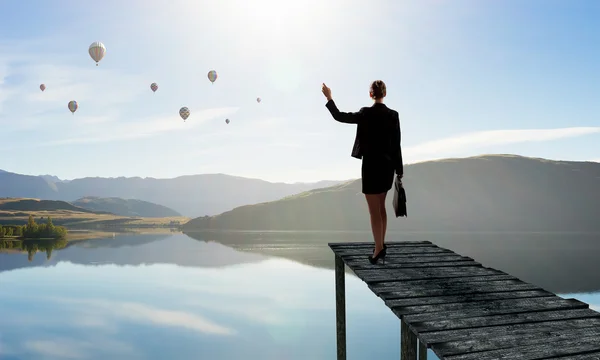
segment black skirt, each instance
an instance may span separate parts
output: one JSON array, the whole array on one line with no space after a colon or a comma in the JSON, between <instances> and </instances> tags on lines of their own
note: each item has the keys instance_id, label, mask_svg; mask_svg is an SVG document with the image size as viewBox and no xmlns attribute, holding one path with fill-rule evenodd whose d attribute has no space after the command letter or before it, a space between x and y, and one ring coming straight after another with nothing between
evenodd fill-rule
<instances>
[{"instance_id":1,"label":"black skirt","mask_svg":"<svg viewBox=\"0 0 600 360\"><path fill-rule=\"evenodd\" d=\"M395 170L391 162L385 158L373 157L368 157L364 156L362 160L362 167L361 171L362 183L362 190L363 194L379 194L388 192L392 188Z\"/></svg>"}]
</instances>

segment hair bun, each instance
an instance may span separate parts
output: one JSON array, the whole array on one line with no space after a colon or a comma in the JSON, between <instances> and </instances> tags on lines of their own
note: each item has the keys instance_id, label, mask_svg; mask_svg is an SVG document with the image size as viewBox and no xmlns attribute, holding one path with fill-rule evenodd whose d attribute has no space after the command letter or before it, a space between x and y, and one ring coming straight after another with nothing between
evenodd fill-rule
<instances>
[{"instance_id":1,"label":"hair bun","mask_svg":"<svg viewBox=\"0 0 600 360\"><path fill-rule=\"evenodd\" d=\"M386 87L385 83L381 80L377 80L372 82L371 87L371 92L374 99L381 99L385 97L386 95Z\"/></svg>"}]
</instances>

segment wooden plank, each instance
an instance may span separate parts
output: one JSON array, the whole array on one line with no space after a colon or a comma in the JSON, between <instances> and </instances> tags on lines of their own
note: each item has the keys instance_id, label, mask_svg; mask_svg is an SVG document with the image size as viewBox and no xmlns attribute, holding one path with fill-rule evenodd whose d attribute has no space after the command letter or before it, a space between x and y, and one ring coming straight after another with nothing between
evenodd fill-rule
<instances>
[{"instance_id":1,"label":"wooden plank","mask_svg":"<svg viewBox=\"0 0 600 360\"><path fill-rule=\"evenodd\" d=\"M414 286L420 286L437 284L446 285L450 283L479 282L488 282L502 280L522 281L515 277L510 275L488 275L486 276L476 276L462 277L447 279L421 280L413 280L409 279L367 284L372 291L377 294L397 291L411 288Z\"/></svg>"},{"instance_id":2,"label":"wooden plank","mask_svg":"<svg viewBox=\"0 0 600 360\"><path fill-rule=\"evenodd\" d=\"M542 290L533 290L531 291L523 291L501 292L477 294L448 296L422 297L399 299L385 300L385 304L390 308L404 306L431 305L438 304L465 303L501 299L534 298L557 296L550 292Z\"/></svg>"},{"instance_id":3,"label":"wooden plank","mask_svg":"<svg viewBox=\"0 0 600 360\"><path fill-rule=\"evenodd\" d=\"M352 262L346 261L346 263L351 269L356 270L370 270L381 269L383 266L387 269L419 268L449 267L476 266L482 267L482 265L474 261L460 261L442 262L420 263L395 263L389 264L386 259L385 265L380 262L374 265L368 263L368 258L364 258L367 259L367 263L365 264L356 265L356 262Z\"/></svg>"},{"instance_id":4,"label":"wooden plank","mask_svg":"<svg viewBox=\"0 0 600 360\"><path fill-rule=\"evenodd\" d=\"M438 255L437 253L433 256L386 256L386 267L390 266L394 264L417 263L449 262L458 261L474 261L472 258L456 254L448 255ZM361 256L354 256L343 258L345 262L348 266L355 266L370 265L367 257Z\"/></svg>"},{"instance_id":5,"label":"wooden plank","mask_svg":"<svg viewBox=\"0 0 600 360\"><path fill-rule=\"evenodd\" d=\"M393 254L387 253L386 259L386 263L392 259L398 259L395 261L402 261L403 259L418 258L436 257L443 256L462 256L449 250L447 251L442 251L424 252L420 251L414 252L407 252L408 250L402 252ZM362 259L367 257L373 253L373 249L358 254L340 255L345 262L349 260Z\"/></svg>"},{"instance_id":6,"label":"wooden plank","mask_svg":"<svg viewBox=\"0 0 600 360\"><path fill-rule=\"evenodd\" d=\"M556 357L548 358L550 359L571 360L600 360L600 351L594 351L589 353L578 355L573 355Z\"/></svg>"},{"instance_id":7,"label":"wooden plank","mask_svg":"<svg viewBox=\"0 0 600 360\"><path fill-rule=\"evenodd\" d=\"M333 250L345 248L373 248L375 244L372 240L371 242L346 242L332 243L328 243L328 246ZM389 248L393 248L407 246L430 246L437 247L437 245L433 244L429 241L396 241L394 242L386 242L386 246Z\"/></svg>"},{"instance_id":8,"label":"wooden plank","mask_svg":"<svg viewBox=\"0 0 600 360\"><path fill-rule=\"evenodd\" d=\"M450 250L444 249L438 247L416 246L408 246L406 247L388 248L387 252L387 256L410 254L435 253L456 254ZM342 257L353 255L367 256L372 254L372 249L366 248L340 248L333 251L338 255Z\"/></svg>"},{"instance_id":9,"label":"wooden plank","mask_svg":"<svg viewBox=\"0 0 600 360\"><path fill-rule=\"evenodd\" d=\"M451 341L432 345L431 348L437 355L444 358L448 356L475 353L479 353L483 351L487 351L505 349L509 352L513 347L537 345L539 349L550 348L558 352L562 346L558 346L555 342L563 340L568 344L569 340L573 341L574 346L583 338L592 339L595 337L596 345L587 350L594 351L600 350L600 327L587 327L589 328L559 330L547 332L540 332L516 335L510 334L506 334L502 336L469 340ZM581 354L582 350L577 347L568 351L564 351L552 356L561 355L566 355ZM501 358L508 358L504 351ZM482 360L482 356L476 358Z\"/></svg>"},{"instance_id":10,"label":"wooden plank","mask_svg":"<svg viewBox=\"0 0 600 360\"><path fill-rule=\"evenodd\" d=\"M418 280L452 278L468 276L476 276L495 275L504 274L497 270L478 266L467 266L465 267L430 268L412 269L382 269L370 270L352 269L356 276L367 283L376 282L381 282L408 279Z\"/></svg>"},{"instance_id":11,"label":"wooden plank","mask_svg":"<svg viewBox=\"0 0 600 360\"><path fill-rule=\"evenodd\" d=\"M534 345L523 346L507 349L501 349L483 352L471 353L445 357L444 360L496 360L500 359L523 360L531 360L546 359L566 355L579 355L583 356L587 352L596 352L600 351L600 340L596 337L590 337L586 338L561 340L553 342L549 347L547 342ZM561 360L565 358L560 357Z\"/></svg>"},{"instance_id":12,"label":"wooden plank","mask_svg":"<svg viewBox=\"0 0 600 360\"><path fill-rule=\"evenodd\" d=\"M468 340L476 340L480 338L485 338L503 336L507 334L513 335L555 331L560 330L577 329L589 327L600 327L600 317L595 318L575 319L534 323L517 324L500 326L493 326L489 327L439 331L420 334L420 340L428 346L432 346L433 344L451 341Z\"/></svg>"},{"instance_id":13,"label":"wooden plank","mask_svg":"<svg viewBox=\"0 0 600 360\"><path fill-rule=\"evenodd\" d=\"M346 342L346 316L345 293L345 266L343 261L340 256L335 256L335 278L336 300L336 333L337 355L337 360L346 360L347 343Z\"/></svg>"},{"instance_id":14,"label":"wooden plank","mask_svg":"<svg viewBox=\"0 0 600 360\"><path fill-rule=\"evenodd\" d=\"M481 327L496 326L527 323L536 323L548 321L557 321L571 319L580 319L592 317L600 317L600 313L588 308L583 309L535 312L529 313L507 314L466 318L452 318L454 319L439 318L423 321L418 321L409 323L409 327L415 332L420 334L435 331Z\"/></svg>"},{"instance_id":15,"label":"wooden plank","mask_svg":"<svg viewBox=\"0 0 600 360\"><path fill-rule=\"evenodd\" d=\"M401 354L400 359L405 360L417 360L417 345L418 339L416 335L409 329L405 322L401 321Z\"/></svg>"},{"instance_id":16,"label":"wooden plank","mask_svg":"<svg viewBox=\"0 0 600 360\"><path fill-rule=\"evenodd\" d=\"M427 360L427 351L428 349L426 345L424 345L420 340L419 343L419 351L418 360Z\"/></svg>"},{"instance_id":17,"label":"wooden plank","mask_svg":"<svg viewBox=\"0 0 600 360\"><path fill-rule=\"evenodd\" d=\"M468 308L464 310L452 310L441 313L437 312L431 313L423 313L404 315L396 314L409 323L418 322L438 319L442 317L446 319L461 318L496 315L516 313L521 313L541 311L560 310L584 309L589 307L589 305L578 300L574 299L565 299L558 297L544 298L534 301L510 308L501 308L497 309L491 308ZM396 313L396 309L391 310Z\"/></svg>"},{"instance_id":18,"label":"wooden plank","mask_svg":"<svg viewBox=\"0 0 600 360\"><path fill-rule=\"evenodd\" d=\"M556 296L552 297L533 298L511 299L502 299L486 301L460 303L440 304L417 306L395 307L391 309L396 315L400 316L412 314L420 314L425 313L429 314L437 312L468 311L474 310L479 311L491 310L496 311L505 311L522 312L529 311L529 309L537 309L542 310L549 306L555 306L558 304L565 304L569 300ZM525 311L518 311L523 308ZM443 315L437 314L438 317Z\"/></svg>"},{"instance_id":19,"label":"wooden plank","mask_svg":"<svg viewBox=\"0 0 600 360\"><path fill-rule=\"evenodd\" d=\"M459 282L444 284L428 284L420 286L416 285L411 285L392 291L386 292L380 291L376 294L384 300L399 299L415 297L450 296L490 293L495 292L506 292L532 290L543 290L541 287L516 280L498 280L500 281L480 282L475 282L471 283L465 282Z\"/></svg>"}]
</instances>

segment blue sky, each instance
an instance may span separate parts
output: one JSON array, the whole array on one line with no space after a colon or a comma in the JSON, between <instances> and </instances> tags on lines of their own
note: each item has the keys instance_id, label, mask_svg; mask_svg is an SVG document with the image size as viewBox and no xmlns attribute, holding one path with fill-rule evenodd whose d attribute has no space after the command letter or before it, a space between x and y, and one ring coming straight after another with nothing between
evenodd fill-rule
<instances>
[{"instance_id":1,"label":"blue sky","mask_svg":"<svg viewBox=\"0 0 600 360\"><path fill-rule=\"evenodd\" d=\"M332 0L277 1L273 0L167 1L3 1L0 13L0 169L27 174L53 174L66 179L88 176L136 176L161 178L200 173L221 173L288 182L359 178L361 162L349 157L356 127L334 122L325 108L320 86L323 81L332 88L334 98L343 111L355 111L369 103L368 86L373 79L383 79L388 86L387 104L400 112L406 163L490 153L510 153L564 160L600 160L600 5L598 1L511 0L499 1L455 0L382 1ZM107 54L97 68L86 50L93 41L103 41ZM219 78L213 86L205 76L210 69L218 70ZM183 105L192 111L185 124L177 113ZM69 100L78 100L79 108L73 116L66 107ZM160 86L155 94L149 88L153 81ZM47 86L45 93L39 90L40 82Z\"/></svg>"}]
</instances>

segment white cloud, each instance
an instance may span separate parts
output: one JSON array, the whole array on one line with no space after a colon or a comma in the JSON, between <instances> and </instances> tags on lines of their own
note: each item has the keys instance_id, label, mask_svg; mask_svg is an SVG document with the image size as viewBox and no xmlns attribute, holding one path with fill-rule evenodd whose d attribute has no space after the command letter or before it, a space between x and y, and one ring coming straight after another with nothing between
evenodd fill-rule
<instances>
[{"instance_id":1,"label":"white cloud","mask_svg":"<svg viewBox=\"0 0 600 360\"><path fill-rule=\"evenodd\" d=\"M222 326L195 314L179 311L161 309L140 303L130 302L116 302L99 299L71 299L55 298L56 301L64 303L79 305L88 310L93 309L95 313L102 313L107 317L112 317L145 323L151 323L165 326L180 327L208 334L219 335L232 335L237 332L233 329Z\"/></svg>"},{"instance_id":2,"label":"white cloud","mask_svg":"<svg viewBox=\"0 0 600 360\"><path fill-rule=\"evenodd\" d=\"M83 312L76 315L68 324L75 327L84 328L93 328L97 330L103 330L104 332L115 333L118 331L116 324L106 317L94 315L87 313Z\"/></svg>"},{"instance_id":3,"label":"white cloud","mask_svg":"<svg viewBox=\"0 0 600 360\"><path fill-rule=\"evenodd\" d=\"M81 350L82 344L68 339L55 341L47 340L26 341L23 346L28 350L45 357L55 357L67 359L80 359L85 358L85 352Z\"/></svg>"},{"instance_id":4,"label":"white cloud","mask_svg":"<svg viewBox=\"0 0 600 360\"><path fill-rule=\"evenodd\" d=\"M217 118L233 114L239 109L236 107L228 107L224 108L217 108L197 110L190 109L194 114L185 122L178 118L178 113L169 116L165 115L153 119L122 123L106 117L89 117L82 120L87 124L102 125L89 128L82 127L68 138L61 139L39 144L36 146L51 146L71 144L101 143L132 139L144 138L164 134L167 132L188 131L199 126L210 120Z\"/></svg>"},{"instance_id":5,"label":"white cloud","mask_svg":"<svg viewBox=\"0 0 600 360\"><path fill-rule=\"evenodd\" d=\"M268 324L281 324L285 323L285 316L280 313L279 308L265 299L261 299L263 303L258 303L255 301L248 301L245 306L239 306L239 302L235 298L233 302L217 301L211 301L211 299L207 297L198 297L198 299L192 300L186 300L182 301L182 304L209 310L212 312L218 312L243 317L256 322Z\"/></svg>"},{"instance_id":6,"label":"white cloud","mask_svg":"<svg viewBox=\"0 0 600 360\"><path fill-rule=\"evenodd\" d=\"M94 343L90 342L67 338L56 337L48 339L30 340L24 342L23 347L27 350L35 353L45 358L78 359L88 358L88 354L92 351L97 352L107 353L112 355L119 354L120 357L126 355L128 359L135 355L134 349L129 345L125 343L108 339L100 339L96 337Z\"/></svg>"},{"instance_id":7,"label":"white cloud","mask_svg":"<svg viewBox=\"0 0 600 360\"><path fill-rule=\"evenodd\" d=\"M76 100L80 106L76 114L96 112L100 110L105 114L115 113L114 109L121 105L129 104L148 90L143 85L145 78L141 75L128 73L115 70L106 70L91 66L87 68L60 64L60 57L50 57L46 59L47 63L39 64L32 61L27 54L21 54L15 64L0 59L0 122L5 129L12 130L30 129L45 124L57 115L52 116L51 112L69 115L67 105L69 101ZM1 79L9 76L19 78L19 84L8 84ZM46 84L46 89L43 93L39 88L40 83Z\"/></svg>"},{"instance_id":8,"label":"white cloud","mask_svg":"<svg viewBox=\"0 0 600 360\"><path fill-rule=\"evenodd\" d=\"M494 130L469 133L438 140L429 141L403 149L406 157L414 161L421 161L428 160L433 158L446 157L452 154L468 151L476 150L492 146L529 142L542 142L586 135L600 133L600 127L573 127L569 128L541 129Z\"/></svg>"}]
</instances>

